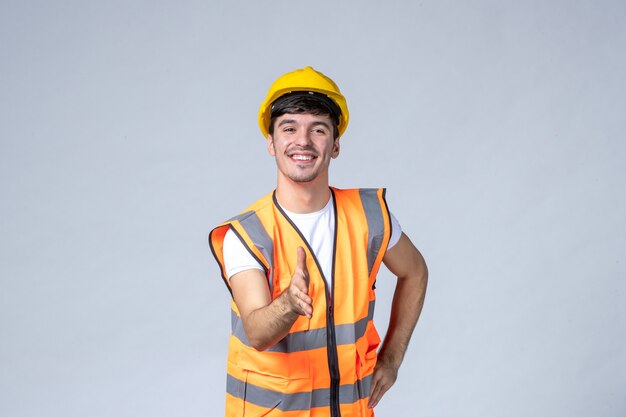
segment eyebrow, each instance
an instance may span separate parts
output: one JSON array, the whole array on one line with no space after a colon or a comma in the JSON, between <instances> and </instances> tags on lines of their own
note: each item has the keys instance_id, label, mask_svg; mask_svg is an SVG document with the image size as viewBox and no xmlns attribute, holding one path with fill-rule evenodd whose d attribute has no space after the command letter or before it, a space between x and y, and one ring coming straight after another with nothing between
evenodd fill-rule
<instances>
[{"instance_id":1,"label":"eyebrow","mask_svg":"<svg viewBox=\"0 0 626 417\"><path fill-rule=\"evenodd\" d=\"M331 128L329 124L325 122L319 121L317 121L312 124L314 126L321 125L325 127L329 130L331 130Z\"/></svg>"},{"instance_id":2,"label":"eyebrow","mask_svg":"<svg viewBox=\"0 0 626 417\"><path fill-rule=\"evenodd\" d=\"M284 119L280 121L278 126L280 126L291 123L295 123L295 120L293 119Z\"/></svg>"},{"instance_id":3,"label":"eyebrow","mask_svg":"<svg viewBox=\"0 0 626 417\"><path fill-rule=\"evenodd\" d=\"M279 127L284 125L286 124L295 123L297 122L293 119L284 119L280 121L278 125ZM321 121L316 121L312 123L312 126L322 125L323 126L330 130L331 128L329 124L325 122Z\"/></svg>"}]
</instances>

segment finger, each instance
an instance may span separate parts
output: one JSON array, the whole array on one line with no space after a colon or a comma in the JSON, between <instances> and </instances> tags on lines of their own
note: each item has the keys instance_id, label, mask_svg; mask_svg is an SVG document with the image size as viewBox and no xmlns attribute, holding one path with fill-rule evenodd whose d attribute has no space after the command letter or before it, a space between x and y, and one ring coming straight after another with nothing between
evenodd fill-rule
<instances>
[{"instance_id":1,"label":"finger","mask_svg":"<svg viewBox=\"0 0 626 417\"><path fill-rule=\"evenodd\" d=\"M295 307L297 313L301 315L305 315L309 318L311 318L313 310L310 297L305 294L299 292L294 294L294 299L293 304Z\"/></svg>"},{"instance_id":2,"label":"finger","mask_svg":"<svg viewBox=\"0 0 626 417\"><path fill-rule=\"evenodd\" d=\"M377 404L380 398L379 395L379 389L380 391L379 385L377 381L373 381L371 389L371 391L368 403L368 407L370 408L374 408Z\"/></svg>"},{"instance_id":3,"label":"finger","mask_svg":"<svg viewBox=\"0 0 626 417\"><path fill-rule=\"evenodd\" d=\"M300 292L296 294L296 296L299 300L300 306L303 312L310 318L312 314L313 309L312 302L312 297L308 296L306 292Z\"/></svg>"},{"instance_id":4,"label":"finger","mask_svg":"<svg viewBox=\"0 0 626 417\"><path fill-rule=\"evenodd\" d=\"M383 389L381 384L378 384L375 391L374 392L371 397L370 397L368 406L371 408L377 407L376 406L382 397L384 393Z\"/></svg>"},{"instance_id":5,"label":"finger","mask_svg":"<svg viewBox=\"0 0 626 417\"><path fill-rule=\"evenodd\" d=\"M305 281L296 273L292 278L289 289L290 296L295 299L299 299L303 300L308 303L312 303L311 297L308 295L309 291L308 287Z\"/></svg>"},{"instance_id":6,"label":"finger","mask_svg":"<svg viewBox=\"0 0 626 417\"><path fill-rule=\"evenodd\" d=\"M374 370L372 374L372 379L370 391L370 399L373 395L375 390L376 390L379 380L380 380L379 363L376 363Z\"/></svg>"},{"instance_id":7,"label":"finger","mask_svg":"<svg viewBox=\"0 0 626 417\"><path fill-rule=\"evenodd\" d=\"M312 316L313 309L311 304L305 303L307 302L302 302L302 309L303 313L306 317L310 319Z\"/></svg>"},{"instance_id":8,"label":"finger","mask_svg":"<svg viewBox=\"0 0 626 417\"><path fill-rule=\"evenodd\" d=\"M290 287L290 292L292 297L296 300L297 300L301 301L306 304L312 304L312 299L308 294L305 287L299 286L297 282L292 282L292 284Z\"/></svg>"},{"instance_id":9,"label":"finger","mask_svg":"<svg viewBox=\"0 0 626 417\"><path fill-rule=\"evenodd\" d=\"M301 315L305 315L311 319L313 310L312 303L312 299L307 293L308 289L304 285L303 281L293 280L289 288L290 299L292 300L291 303L297 313Z\"/></svg>"},{"instance_id":10,"label":"finger","mask_svg":"<svg viewBox=\"0 0 626 417\"><path fill-rule=\"evenodd\" d=\"M378 403L384 394L387 390L386 384L384 382L380 372L375 371L368 405L371 408L375 407Z\"/></svg>"},{"instance_id":11,"label":"finger","mask_svg":"<svg viewBox=\"0 0 626 417\"><path fill-rule=\"evenodd\" d=\"M308 305L312 305L312 298L309 296L304 292L300 292L295 295L303 302L303 303Z\"/></svg>"}]
</instances>

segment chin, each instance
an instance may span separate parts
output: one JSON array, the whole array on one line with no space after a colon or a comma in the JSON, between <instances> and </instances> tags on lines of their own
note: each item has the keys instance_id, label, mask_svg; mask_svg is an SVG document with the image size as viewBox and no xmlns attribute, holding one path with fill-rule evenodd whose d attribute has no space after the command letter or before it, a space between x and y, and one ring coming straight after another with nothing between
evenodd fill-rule
<instances>
[{"instance_id":1,"label":"chin","mask_svg":"<svg viewBox=\"0 0 626 417\"><path fill-rule=\"evenodd\" d=\"M314 181L316 178L316 176L312 177L290 177L290 178L293 182L300 183L306 183Z\"/></svg>"}]
</instances>

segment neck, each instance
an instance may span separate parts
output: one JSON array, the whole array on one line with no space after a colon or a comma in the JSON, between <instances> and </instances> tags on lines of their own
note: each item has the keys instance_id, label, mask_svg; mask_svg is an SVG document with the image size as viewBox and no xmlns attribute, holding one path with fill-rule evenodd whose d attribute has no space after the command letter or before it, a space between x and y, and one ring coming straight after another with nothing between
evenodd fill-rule
<instances>
[{"instance_id":1,"label":"neck","mask_svg":"<svg viewBox=\"0 0 626 417\"><path fill-rule=\"evenodd\" d=\"M330 191L327 178L319 178L310 182L295 182L283 177L279 176L276 191L276 197L281 206L287 210L294 213L309 213L321 210L328 202L330 198Z\"/></svg>"}]
</instances>

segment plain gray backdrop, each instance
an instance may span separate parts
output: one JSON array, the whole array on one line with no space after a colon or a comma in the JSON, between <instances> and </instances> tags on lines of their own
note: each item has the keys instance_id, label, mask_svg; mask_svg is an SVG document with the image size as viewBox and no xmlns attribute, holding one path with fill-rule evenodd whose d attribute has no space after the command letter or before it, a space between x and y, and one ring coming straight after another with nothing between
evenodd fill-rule
<instances>
[{"instance_id":1,"label":"plain gray backdrop","mask_svg":"<svg viewBox=\"0 0 626 417\"><path fill-rule=\"evenodd\" d=\"M207 245L208 231L275 187L275 167L256 124L257 109L272 82L282 73L310 65L334 78L346 96L352 115L339 158L331 165L331 183L339 188L387 186L389 204L407 233L423 253L431 270L426 304L396 384L378 407L377 416L526 417L626 416L626 140L626 5L624 1L262 1L50 1L0 0L0 415L8 417L218 416L223 414L230 299ZM395 280L385 269L380 273L376 323L384 334Z\"/></svg>"}]
</instances>

